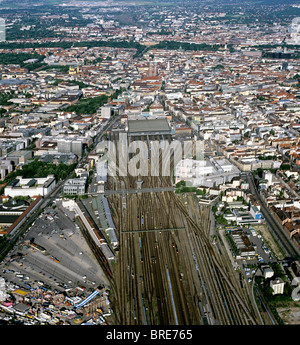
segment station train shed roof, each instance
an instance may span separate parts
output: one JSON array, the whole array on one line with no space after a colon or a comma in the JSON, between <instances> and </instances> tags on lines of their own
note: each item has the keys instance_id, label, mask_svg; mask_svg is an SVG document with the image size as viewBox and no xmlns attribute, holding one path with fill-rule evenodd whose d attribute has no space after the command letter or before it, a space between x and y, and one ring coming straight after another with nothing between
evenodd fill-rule
<instances>
[{"instance_id":1,"label":"station train shed roof","mask_svg":"<svg viewBox=\"0 0 300 345\"><path fill-rule=\"evenodd\" d=\"M162 134L167 135L171 135L171 129L169 125L168 121L166 118L158 119L151 119L143 118L145 119L133 120L128 120L128 134L129 136L150 135L157 135Z\"/></svg>"}]
</instances>

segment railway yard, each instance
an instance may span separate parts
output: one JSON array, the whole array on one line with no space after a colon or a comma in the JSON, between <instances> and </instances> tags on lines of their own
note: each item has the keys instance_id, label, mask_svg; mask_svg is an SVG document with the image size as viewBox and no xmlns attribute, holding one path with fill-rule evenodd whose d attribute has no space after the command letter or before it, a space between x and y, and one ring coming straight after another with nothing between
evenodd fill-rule
<instances>
[{"instance_id":1,"label":"railway yard","mask_svg":"<svg viewBox=\"0 0 300 345\"><path fill-rule=\"evenodd\" d=\"M32 285L45 284L54 291L67 288L71 292L79 287L87 290L78 298L77 292L70 297L78 299L70 308L73 316L77 314L73 310L79 310L87 321L91 314L93 322L99 322L97 316L104 286L108 289L110 302L109 321L104 321L117 325L252 325L264 323L257 307L252 286L247 283L248 269L245 259L245 277L241 272L232 256L223 231L215 231L215 222L210 205L199 203L195 194L191 193L176 194L172 188L172 177L162 173L169 163L171 172L177 158L176 153L166 160L160 151L159 158L159 176L133 174L121 175L120 171L107 176L105 191L109 193L72 201L65 199L57 199L52 207L48 206L30 228L24 239L19 242L10 258L17 254L23 255L20 262L9 259L5 264L3 276L10 281L14 278L17 285L19 280L10 272L15 272L17 268L28 281L35 280ZM130 141L139 140L151 145L153 141L164 141L164 145L171 142L170 137L161 135L130 137ZM116 236L113 243L105 231L113 228ZM118 141L118 136L114 133L113 140ZM121 156L117 155L116 167ZM148 159L149 166L152 160Z\"/></svg>"},{"instance_id":2,"label":"railway yard","mask_svg":"<svg viewBox=\"0 0 300 345\"><path fill-rule=\"evenodd\" d=\"M114 194L108 197L114 213L114 220L118 233L120 244L120 250L114 270L114 288L115 292L113 302L117 324L132 325L176 325L209 324L220 325L253 324L259 323L259 318L254 309L246 288L239 280L239 276L232 267L230 260L221 244L211 242L210 235L210 208L206 206L200 209L191 198L184 199L173 192L163 191L164 187L170 186L170 177L154 176L142 176L142 188L162 188L162 191L131 194ZM108 185L128 189L135 187L137 178L130 176L124 177L119 176L115 178L109 176Z\"/></svg>"},{"instance_id":3,"label":"railway yard","mask_svg":"<svg viewBox=\"0 0 300 345\"><path fill-rule=\"evenodd\" d=\"M300 6L291 1L219 2L112 1L26 1L19 3L1 0L0 103L0 325L92 325L108 327L94 327L95 339L103 341L185 341L197 338L194 331L209 332L210 337L219 335L215 326L300 325Z\"/></svg>"}]
</instances>

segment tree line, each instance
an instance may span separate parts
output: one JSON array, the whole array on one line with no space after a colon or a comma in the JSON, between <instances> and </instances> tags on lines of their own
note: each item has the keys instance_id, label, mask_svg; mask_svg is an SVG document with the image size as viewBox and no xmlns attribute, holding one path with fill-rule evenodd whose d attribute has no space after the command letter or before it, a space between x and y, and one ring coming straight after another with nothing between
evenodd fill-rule
<instances>
[{"instance_id":1,"label":"tree line","mask_svg":"<svg viewBox=\"0 0 300 345\"><path fill-rule=\"evenodd\" d=\"M121 88L120 90L116 90L112 95L102 95L94 97L85 98L81 98L78 103L71 105L64 109L64 111L69 112L74 112L78 114L92 114L96 112L99 108L108 102L109 98L113 99L117 98L119 94L121 94L123 90Z\"/></svg>"},{"instance_id":2,"label":"tree line","mask_svg":"<svg viewBox=\"0 0 300 345\"><path fill-rule=\"evenodd\" d=\"M20 67L25 68L32 70L42 65L41 61L45 58L45 56L35 53L0 53L0 64L7 65L13 64L20 65ZM30 63L26 63L27 59L28 61L30 59L38 59L38 62Z\"/></svg>"},{"instance_id":3,"label":"tree line","mask_svg":"<svg viewBox=\"0 0 300 345\"><path fill-rule=\"evenodd\" d=\"M25 178L37 178L46 177L51 174L54 175L57 180L62 180L66 178L76 167L76 163L68 165L61 163L58 166L53 163L48 163L40 161L36 158L28 164L23 165L22 169L18 169L8 174L4 179L3 183L8 183L15 179L16 177L21 176Z\"/></svg>"},{"instance_id":4,"label":"tree line","mask_svg":"<svg viewBox=\"0 0 300 345\"><path fill-rule=\"evenodd\" d=\"M195 43L184 42L172 41L161 41L161 42L157 44L150 47L150 49L162 49L177 50L182 49L182 50L203 51L216 51L220 49L220 48L224 48L226 46L223 44L213 44L199 43L201 44ZM230 50L233 50L232 45L229 44L227 45Z\"/></svg>"}]
</instances>

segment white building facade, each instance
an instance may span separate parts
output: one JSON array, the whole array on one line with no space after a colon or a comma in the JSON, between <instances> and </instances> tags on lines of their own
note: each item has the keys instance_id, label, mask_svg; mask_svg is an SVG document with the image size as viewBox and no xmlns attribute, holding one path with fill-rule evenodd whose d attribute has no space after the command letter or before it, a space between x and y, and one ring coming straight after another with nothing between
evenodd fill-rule
<instances>
[{"instance_id":1,"label":"white building facade","mask_svg":"<svg viewBox=\"0 0 300 345\"><path fill-rule=\"evenodd\" d=\"M32 197L37 195L44 196L48 194L55 188L56 184L56 180L53 174L43 178L24 178L20 176L17 177L6 186L4 190L4 194L11 197L20 196L28 196Z\"/></svg>"}]
</instances>

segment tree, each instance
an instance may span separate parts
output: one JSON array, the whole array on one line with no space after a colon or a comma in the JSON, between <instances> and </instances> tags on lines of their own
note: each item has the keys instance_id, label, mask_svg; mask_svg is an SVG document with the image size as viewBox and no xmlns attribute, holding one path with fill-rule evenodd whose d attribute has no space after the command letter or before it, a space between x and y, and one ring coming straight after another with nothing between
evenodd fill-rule
<instances>
[{"instance_id":1,"label":"tree","mask_svg":"<svg viewBox=\"0 0 300 345\"><path fill-rule=\"evenodd\" d=\"M56 177L55 178L59 180L64 179L73 171L76 165L75 163L70 165L68 165L61 163L57 166L52 163L47 163L40 161L36 158L31 162L23 166L21 170L16 170L10 173L5 177L4 182L9 183L18 176L21 176L27 178L33 178L46 177L52 174Z\"/></svg>"}]
</instances>

